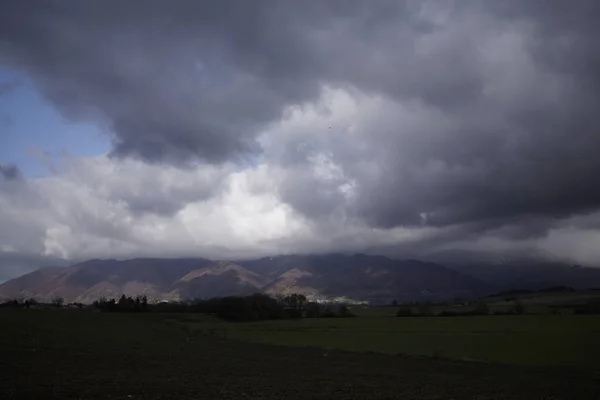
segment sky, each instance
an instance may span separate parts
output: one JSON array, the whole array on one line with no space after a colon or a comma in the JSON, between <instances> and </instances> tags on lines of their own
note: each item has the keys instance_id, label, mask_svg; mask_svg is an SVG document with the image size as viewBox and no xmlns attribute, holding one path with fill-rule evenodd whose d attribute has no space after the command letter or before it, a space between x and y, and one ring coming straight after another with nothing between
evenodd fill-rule
<instances>
[{"instance_id":1,"label":"sky","mask_svg":"<svg viewBox=\"0 0 600 400\"><path fill-rule=\"evenodd\" d=\"M90 123L78 123L65 120L55 108L47 102L27 76L16 70L0 68L0 131L2 140L0 150L0 158L3 164L16 165L24 175L30 178L47 176L55 172L62 157L84 157L97 156L108 153L110 142L99 127Z\"/></svg>"},{"instance_id":2,"label":"sky","mask_svg":"<svg viewBox=\"0 0 600 400\"><path fill-rule=\"evenodd\" d=\"M6 0L0 6L0 281L38 267L94 258L169 257L248 258L290 253L367 252L425 259L449 252L485 254L492 258L524 255L600 267L600 156L600 47L597 43L600 5L596 0L418 1L309 0L301 2L269 0L243 1L143 0L88 2Z\"/></svg>"}]
</instances>

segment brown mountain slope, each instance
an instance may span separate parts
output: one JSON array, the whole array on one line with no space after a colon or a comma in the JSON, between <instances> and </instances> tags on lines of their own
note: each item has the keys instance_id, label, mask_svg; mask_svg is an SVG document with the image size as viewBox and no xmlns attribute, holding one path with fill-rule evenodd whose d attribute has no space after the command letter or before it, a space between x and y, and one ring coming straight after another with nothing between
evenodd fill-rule
<instances>
[{"instance_id":1,"label":"brown mountain slope","mask_svg":"<svg viewBox=\"0 0 600 400\"><path fill-rule=\"evenodd\" d=\"M261 292L267 281L258 274L231 262L218 262L207 267L191 271L173 284L173 288L178 294L180 298L206 298L230 295L247 295L258 292Z\"/></svg>"},{"instance_id":2,"label":"brown mountain slope","mask_svg":"<svg viewBox=\"0 0 600 400\"><path fill-rule=\"evenodd\" d=\"M48 300L56 296L64 297L66 301L74 301L88 303L92 302L100 297L117 297L123 294L132 296L144 294L153 299L177 299L178 295L172 295L170 288L175 280L196 268L208 265L211 261L200 259L184 259L174 260L152 259L133 259L124 261L110 260L93 260L67 267L41 269L7 282L0 286L0 298L31 297L41 300Z\"/></svg>"},{"instance_id":3,"label":"brown mountain slope","mask_svg":"<svg viewBox=\"0 0 600 400\"><path fill-rule=\"evenodd\" d=\"M435 299L457 296L471 297L486 292L486 285L477 279L434 263L423 262L416 260L395 260L382 256L329 254L325 255L271 257L249 262L239 262L239 264L249 269L271 275L275 271L273 282L264 289L269 293L280 293L287 290L307 294L317 294L328 297L337 297L342 296L381 303L388 302L392 300Z\"/></svg>"},{"instance_id":4,"label":"brown mountain slope","mask_svg":"<svg viewBox=\"0 0 600 400\"><path fill-rule=\"evenodd\" d=\"M230 262L214 261L203 259L135 259L122 261L112 260L93 260L63 268L47 268L36 271L0 285L0 298L31 297L47 300L55 296L62 296L68 301L91 302L101 297L118 297L122 294L133 296L144 293L152 300L171 300L249 294L262 291L271 295L293 293L333 297L344 296L360 300L369 300L375 302L388 302L395 298L399 300L444 298L457 295L473 296L482 290L482 283L478 280L436 264L412 260L406 261L393 260L385 257L361 255L349 256L335 255L269 257L257 260Z\"/></svg>"},{"instance_id":5,"label":"brown mountain slope","mask_svg":"<svg viewBox=\"0 0 600 400\"><path fill-rule=\"evenodd\" d=\"M48 291L52 291L55 287L55 283L59 280L60 276L65 272L64 268L58 267L52 267L38 270L8 281L0 285L0 298L15 297L34 297L43 295L44 297L48 295Z\"/></svg>"},{"instance_id":6,"label":"brown mountain slope","mask_svg":"<svg viewBox=\"0 0 600 400\"><path fill-rule=\"evenodd\" d=\"M263 288L267 294L282 294L284 295L294 293L309 295L317 295L319 294L317 289L308 285L310 280L306 279L314 275L310 272L296 268L293 268L284 272L273 281Z\"/></svg>"}]
</instances>

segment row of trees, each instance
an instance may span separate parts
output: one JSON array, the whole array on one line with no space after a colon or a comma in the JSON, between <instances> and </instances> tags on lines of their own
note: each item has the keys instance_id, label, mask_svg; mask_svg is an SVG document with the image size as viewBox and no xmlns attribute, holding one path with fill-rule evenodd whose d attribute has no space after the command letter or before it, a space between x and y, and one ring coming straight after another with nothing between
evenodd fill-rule
<instances>
[{"instance_id":1,"label":"row of trees","mask_svg":"<svg viewBox=\"0 0 600 400\"><path fill-rule=\"evenodd\" d=\"M574 314L585 315L600 315L600 300L596 299L591 299L587 303L579 305L573 307ZM555 309L558 311L558 308Z\"/></svg>"},{"instance_id":2,"label":"row of trees","mask_svg":"<svg viewBox=\"0 0 600 400\"><path fill-rule=\"evenodd\" d=\"M424 303L419 304L415 307L408 305L400 307L396 315L399 317L422 316L442 316L446 317L459 316L471 316L490 315L491 313L489 307L485 301L481 300L474 304L473 308L467 311L443 310L437 313L434 312L430 304ZM519 315L524 314L526 310L525 305L520 301L518 300L505 311L497 311L492 314L495 315Z\"/></svg>"},{"instance_id":3,"label":"row of trees","mask_svg":"<svg viewBox=\"0 0 600 400\"><path fill-rule=\"evenodd\" d=\"M568 286L554 286L537 290L523 289L514 289L503 291L487 296L487 298L493 298L498 297L502 298L506 301L515 301L519 299L519 296L523 296L532 295L537 293L541 294L554 293L563 293L574 292L577 290L572 287Z\"/></svg>"},{"instance_id":4,"label":"row of trees","mask_svg":"<svg viewBox=\"0 0 600 400\"><path fill-rule=\"evenodd\" d=\"M22 299L24 298L12 299L6 300L0 303L0 307L24 308L39 307L50 307L59 308L64 306L65 302L63 297L59 296L54 296L50 301L46 303L42 302L38 302L36 299L32 298ZM79 303L71 303L75 305L79 305Z\"/></svg>"},{"instance_id":5,"label":"row of trees","mask_svg":"<svg viewBox=\"0 0 600 400\"><path fill-rule=\"evenodd\" d=\"M93 303L93 305L103 311L112 312L139 312L148 311L148 301L147 296L136 296L135 298L129 297L122 295L118 301L113 298L109 300L103 297Z\"/></svg>"},{"instance_id":6,"label":"row of trees","mask_svg":"<svg viewBox=\"0 0 600 400\"><path fill-rule=\"evenodd\" d=\"M149 304L146 296L139 296L135 298L122 296L119 300L102 298L94 302L94 306L105 312L149 312L172 313L200 313L213 315L228 321L247 321L296 318L352 317L353 315L345 305L335 309L313 302L309 302L305 296L300 294L293 294L288 296L275 298L259 293L248 296L232 296L207 299L197 299L188 301L168 302Z\"/></svg>"}]
</instances>

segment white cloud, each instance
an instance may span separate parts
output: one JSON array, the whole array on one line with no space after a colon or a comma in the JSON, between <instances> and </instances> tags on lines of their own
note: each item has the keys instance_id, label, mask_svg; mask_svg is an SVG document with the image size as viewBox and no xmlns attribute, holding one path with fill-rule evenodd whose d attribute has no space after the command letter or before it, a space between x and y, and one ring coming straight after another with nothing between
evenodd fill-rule
<instances>
[{"instance_id":1,"label":"white cloud","mask_svg":"<svg viewBox=\"0 0 600 400\"><path fill-rule=\"evenodd\" d=\"M184 167L147 163L127 158L99 157L69 160L51 177L5 182L0 194L0 225L9 228L0 230L0 249L4 252L36 254L67 259L196 256L226 259L298 252L358 251L395 248L410 255L452 249L486 251L499 254L513 250L542 252L553 257L589 264L600 263L600 236L595 228L582 226L587 219L565 219L541 237L517 240L504 238L493 231L484 232L476 239L462 239L461 225L428 226L429 210L421 210L421 225L386 228L371 224L355 212L361 203L381 195L382 181L402 182L401 171L389 170L390 166L403 165L423 186L440 187L448 182L479 181L486 179L483 167L450 166L434 158L413 164L409 163L427 145L445 145L445 129L453 128L453 120L440 111L411 101L399 102L386 97L358 92L351 88L325 87L318 101L289 109L281 120L270 125L260 137L264 152L257 165L242 170L230 163L219 166L200 164ZM397 202L410 201L410 187L395 184ZM381 146L381 142L397 143L395 148Z\"/></svg>"},{"instance_id":2,"label":"white cloud","mask_svg":"<svg viewBox=\"0 0 600 400\"><path fill-rule=\"evenodd\" d=\"M564 227L566 228L553 229L549 231L547 235L536 243L537 246L540 250L553 257L565 261L573 261L585 265L599 266L600 262L600 230L596 229L591 229L571 227Z\"/></svg>"},{"instance_id":3,"label":"white cloud","mask_svg":"<svg viewBox=\"0 0 600 400\"><path fill-rule=\"evenodd\" d=\"M18 251L68 259L150 256L200 256L220 258L252 257L278 253L344 250L414 240L422 237L428 230L395 229L390 231L370 228L365 224L335 213L321 220L309 220L279 198L278 187L283 179L294 179L282 166L263 164L237 172L229 166L219 167L201 165L183 169L148 164L138 161L113 159L103 156L86 159L72 159L53 176L22 181L17 190L0 192L0 222L12 224L14 234L1 236L2 251ZM311 171L326 184L339 183L338 190L348 197L353 190L342 169L324 154L314 154L309 159ZM141 212L131 205L160 203L181 205L170 213L154 212L151 206ZM310 193L311 188L302 188Z\"/></svg>"}]
</instances>

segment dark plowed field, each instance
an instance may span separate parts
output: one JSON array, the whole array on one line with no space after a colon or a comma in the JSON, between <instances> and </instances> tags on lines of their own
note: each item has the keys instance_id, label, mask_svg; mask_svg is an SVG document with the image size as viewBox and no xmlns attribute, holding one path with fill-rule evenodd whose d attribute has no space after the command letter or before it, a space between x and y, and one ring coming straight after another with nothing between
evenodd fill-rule
<instances>
[{"instance_id":1,"label":"dark plowed field","mask_svg":"<svg viewBox=\"0 0 600 400\"><path fill-rule=\"evenodd\" d=\"M317 349L269 346L214 338L193 336L158 315L129 315L101 314L82 311L8 311L0 311L0 398L65 399L326 399L581 399L598 399L600 395L600 375L590 370L564 369L499 365L373 354L327 351Z\"/></svg>"}]
</instances>

